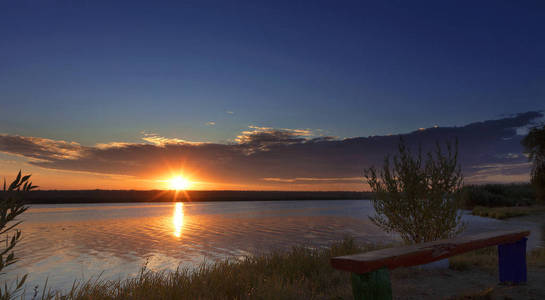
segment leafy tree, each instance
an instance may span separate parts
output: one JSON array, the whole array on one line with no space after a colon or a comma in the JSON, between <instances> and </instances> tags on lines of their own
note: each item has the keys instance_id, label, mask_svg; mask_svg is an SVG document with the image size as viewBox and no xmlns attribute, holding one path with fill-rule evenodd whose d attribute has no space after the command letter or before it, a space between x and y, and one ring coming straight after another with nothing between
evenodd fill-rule
<instances>
[{"instance_id":1,"label":"leafy tree","mask_svg":"<svg viewBox=\"0 0 545 300\"><path fill-rule=\"evenodd\" d=\"M545 125L541 127L538 126L531 129L528 134L521 142L525 149L525 152L528 154L529 160L533 162L531 174L531 181L536 190L537 202L545 203Z\"/></svg>"},{"instance_id":2,"label":"leafy tree","mask_svg":"<svg viewBox=\"0 0 545 300\"><path fill-rule=\"evenodd\" d=\"M398 147L399 155L392 158L386 156L380 173L374 166L365 170L365 177L375 195L372 201L376 214L370 218L372 222L387 232L397 232L406 243L418 243L453 237L463 231L464 225L458 212L463 181L461 169L457 162L458 154L458 146L457 141L455 149L447 142L447 153L443 154L440 146L437 142L435 151L428 152L424 160L421 149L414 158L401 138Z\"/></svg>"},{"instance_id":3,"label":"leafy tree","mask_svg":"<svg viewBox=\"0 0 545 300\"><path fill-rule=\"evenodd\" d=\"M19 241L21 237L21 231L15 228L23 221L17 221L16 218L29 208L23 204L21 197L21 193L27 192L35 188L29 180L31 175L21 176L20 170L15 180L7 188L5 179L4 178L3 191L3 199L0 200L0 235L4 237L0 239L0 243L5 244L4 248L0 250L0 274L5 274L4 268L15 263L18 259L14 255L13 249ZM11 291L6 284L2 288L0 285L0 299L13 299L21 289L28 275L24 275L21 279L16 281L15 289Z\"/></svg>"}]
</instances>

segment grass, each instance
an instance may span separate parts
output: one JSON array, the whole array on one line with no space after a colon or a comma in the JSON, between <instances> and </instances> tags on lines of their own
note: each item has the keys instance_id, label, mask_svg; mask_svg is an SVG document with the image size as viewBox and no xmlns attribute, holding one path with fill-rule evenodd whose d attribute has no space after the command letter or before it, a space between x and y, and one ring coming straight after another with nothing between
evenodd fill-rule
<instances>
[{"instance_id":1,"label":"grass","mask_svg":"<svg viewBox=\"0 0 545 300\"><path fill-rule=\"evenodd\" d=\"M498 268L498 260L497 247L494 246L469 252L449 258L449 268L454 270L463 271L469 270L475 268L479 268L494 271ZM545 248L537 248L527 253L527 264L530 266L545 267Z\"/></svg>"},{"instance_id":2,"label":"grass","mask_svg":"<svg viewBox=\"0 0 545 300\"><path fill-rule=\"evenodd\" d=\"M466 293L455 297L450 299L451 300L486 300L493 299L492 296L493 291L494 293L494 288L488 288L484 290L476 293Z\"/></svg>"},{"instance_id":3,"label":"grass","mask_svg":"<svg viewBox=\"0 0 545 300\"><path fill-rule=\"evenodd\" d=\"M488 217L498 219L504 219L513 217L522 216L533 214L544 213L545 211L545 206L534 205L534 206L505 207L491 207L477 206L472 210L472 214L477 216Z\"/></svg>"},{"instance_id":4,"label":"grass","mask_svg":"<svg viewBox=\"0 0 545 300\"><path fill-rule=\"evenodd\" d=\"M496 274L498 267L498 260L497 247L490 247L470 252L449 258L449 268L458 271L466 271L478 268L490 271L492 273ZM455 297L450 298L448 299L455 300L470 299L474 300L497 299L517 299L519 295L522 295L528 291L521 290L519 294L515 293L509 296L505 295L514 292L514 287L510 287L506 290L502 291L501 286L493 286L477 292L464 293ZM530 267L545 268L545 248L538 248L527 253L527 265ZM500 295L493 296L494 292L495 293Z\"/></svg>"},{"instance_id":5,"label":"grass","mask_svg":"<svg viewBox=\"0 0 545 300\"><path fill-rule=\"evenodd\" d=\"M172 272L154 272L143 268L138 276L123 280L105 280L97 278L81 283L75 283L72 289L66 292L52 291L43 287L43 291L25 292L22 298L43 299L198 299L352 299L352 291L349 273L336 270L330 266L330 257L366 252L386 246L358 245L350 237L327 248L294 247L289 251L250 256L240 260L228 260L202 265L195 270L182 269ZM497 267L497 247L490 247L456 256L449 259L451 269L458 271L465 271L477 268L486 269L494 272ZM527 257L529 266L545 267L545 248L540 248L530 252ZM487 290L476 294L462 295L453 299L489 299L491 291ZM403 269L407 276L414 276L415 269ZM401 279L400 273L394 276Z\"/></svg>"},{"instance_id":6,"label":"grass","mask_svg":"<svg viewBox=\"0 0 545 300\"><path fill-rule=\"evenodd\" d=\"M534 188L531 184L486 184L484 185L471 185L465 186L462 190L462 200L463 206L467 209L472 209L472 214L477 216L488 217L498 219L503 219L545 212L545 206L536 202L536 196Z\"/></svg>"},{"instance_id":7,"label":"grass","mask_svg":"<svg viewBox=\"0 0 545 300\"><path fill-rule=\"evenodd\" d=\"M332 269L329 261L331 257L359 253L376 249L376 246L359 246L351 239L346 239L328 248L316 249L305 247L295 247L290 251L273 253L247 257L242 260L229 260L208 264L202 264L197 270L179 269L174 272L153 272L143 268L138 277L122 280L92 280L79 285L75 284L71 291L64 293L50 292L41 298L58 299L251 299L316 299L351 298L350 273Z\"/></svg>"},{"instance_id":8,"label":"grass","mask_svg":"<svg viewBox=\"0 0 545 300\"><path fill-rule=\"evenodd\" d=\"M518 206L527 206L536 204L536 195L534 187L529 183L527 184L495 184L473 185L464 186L462 190L462 202L466 209L471 209L477 206L495 207Z\"/></svg>"}]
</instances>

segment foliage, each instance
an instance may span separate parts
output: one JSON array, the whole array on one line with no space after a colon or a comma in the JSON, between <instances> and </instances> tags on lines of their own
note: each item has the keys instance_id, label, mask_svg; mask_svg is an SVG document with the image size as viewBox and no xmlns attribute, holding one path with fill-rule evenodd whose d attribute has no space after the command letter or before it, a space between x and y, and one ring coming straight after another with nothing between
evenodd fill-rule
<instances>
[{"instance_id":1,"label":"foliage","mask_svg":"<svg viewBox=\"0 0 545 300\"><path fill-rule=\"evenodd\" d=\"M154 272L143 268L137 277L123 280L90 280L82 284L75 283L73 288L66 293L47 291L43 293L42 299L345 299L352 298L350 279L350 273L333 269L330 263L331 257L359 253L377 249L377 245L361 246L356 244L352 238L346 238L341 242L335 243L331 247L313 248L300 246L294 247L289 251L281 251L235 259L220 261L209 264L203 264L194 270L185 268L170 272Z\"/></svg>"},{"instance_id":2,"label":"foliage","mask_svg":"<svg viewBox=\"0 0 545 300\"><path fill-rule=\"evenodd\" d=\"M531 181L536 189L536 194L538 202L545 203L545 126L537 127L532 128L527 136L521 142L525 149L525 151L529 156L529 160L533 162L531 177Z\"/></svg>"},{"instance_id":3,"label":"foliage","mask_svg":"<svg viewBox=\"0 0 545 300\"><path fill-rule=\"evenodd\" d=\"M449 268L455 270L461 271L470 270L476 268L495 270L498 268L498 256L497 247L493 246L472 251L457 255L449 258ZM545 267L545 248L538 247L529 251L526 256L528 266Z\"/></svg>"},{"instance_id":4,"label":"foliage","mask_svg":"<svg viewBox=\"0 0 545 300\"><path fill-rule=\"evenodd\" d=\"M531 185L532 184L486 184L484 185L472 185L464 186L462 190L462 201L467 209L470 209L476 206L494 207L505 206L526 206L535 204L535 191Z\"/></svg>"},{"instance_id":5,"label":"foliage","mask_svg":"<svg viewBox=\"0 0 545 300\"><path fill-rule=\"evenodd\" d=\"M498 219L503 219L534 214L545 213L545 206L537 206L530 206L508 207L491 207L477 206L473 208L472 213L474 215L493 218Z\"/></svg>"},{"instance_id":6,"label":"foliage","mask_svg":"<svg viewBox=\"0 0 545 300\"><path fill-rule=\"evenodd\" d=\"M53 291L45 286L41 289L37 289L22 297L32 296L31 299L92 299L96 300L103 299L352 299L350 273L333 269L330 264L331 257L361 253L395 245L357 245L351 237L325 248L294 247L289 251L275 252L271 253L215 262L211 264L203 264L195 270L185 268L170 272L153 272L144 267L135 278L112 280L90 279L84 283L75 282L71 290L65 292ZM489 270L497 269L497 246L469 252L449 258L450 269L462 271L478 268ZM413 277L420 271L420 275L430 276L428 272L412 268L399 268L392 272L393 283ZM529 252L527 257L529 266L545 267L545 248L538 248Z\"/></svg>"},{"instance_id":7,"label":"foliage","mask_svg":"<svg viewBox=\"0 0 545 300\"><path fill-rule=\"evenodd\" d=\"M0 233L3 237L0 242L6 245L4 249L0 250L0 274L4 274L4 268L15 263L18 260L15 256L13 250L21 237L21 231L15 228L22 222L15 219L27 209L20 197L20 193L29 191L35 188L29 180L31 175L21 176L20 170L15 180L7 188L5 179L4 178L3 191L4 200L3 198L0 203ZM21 279L16 282L14 291L10 291L6 284L0 288L0 299L11 299L20 291L28 275L24 275Z\"/></svg>"},{"instance_id":8,"label":"foliage","mask_svg":"<svg viewBox=\"0 0 545 300\"><path fill-rule=\"evenodd\" d=\"M74 203L124 203L147 202L172 202L175 197L177 201L189 201L193 202L220 201L273 201L296 200L324 200L367 199L371 197L370 193L366 192L344 191L232 191L216 190L202 191L190 190L176 195L176 191L151 190L147 191L139 190L43 190L36 191L24 198L27 204L51 204Z\"/></svg>"},{"instance_id":9,"label":"foliage","mask_svg":"<svg viewBox=\"0 0 545 300\"><path fill-rule=\"evenodd\" d=\"M463 181L460 167L457 162L458 152L457 142L455 149L447 142L447 153L443 154L440 146L437 142L435 151L428 152L424 161L421 149L414 158L402 139L398 146L399 156L393 156L393 166L391 166L390 157L386 156L383 167L379 174L373 166L365 171L365 176L370 187L375 194L373 201L376 215L370 218L373 223L388 232L397 232L406 243L418 243L453 237L465 229L458 211L460 191Z\"/></svg>"}]
</instances>

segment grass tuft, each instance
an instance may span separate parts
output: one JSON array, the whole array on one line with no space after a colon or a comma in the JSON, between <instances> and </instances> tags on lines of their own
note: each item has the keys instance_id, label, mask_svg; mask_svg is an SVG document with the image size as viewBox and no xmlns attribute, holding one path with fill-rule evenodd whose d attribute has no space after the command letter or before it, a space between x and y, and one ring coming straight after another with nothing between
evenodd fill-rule
<instances>
[{"instance_id":1,"label":"grass tuft","mask_svg":"<svg viewBox=\"0 0 545 300\"><path fill-rule=\"evenodd\" d=\"M242 260L228 260L202 265L194 271L184 267L173 272L154 272L143 268L137 277L124 280L90 280L81 284L75 284L71 291L64 293L57 292L48 294L50 299L256 299L316 299L351 298L350 273L333 269L330 264L330 257L359 253L382 248L375 246L358 246L350 237L327 248L316 249L307 247L295 247L286 252L276 252L255 256L249 256Z\"/></svg>"},{"instance_id":2,"label":"grass tuft","mask_svg":"<svg viewBox=\"0 0 545 300\"><path fill-rule=\"evenodd\" d=\"M206 299L352 299L350 273L333 269L330 264L330 257L366 252L386 247L371 245L358 246L353 239L347 238L329 247L313 248L300 246L294 247L289 251L250 256L240 260L232 259L201 265L196 269L181 268L173 272L154 272L143 267L137 277L121 280L104 280L99 277L83 282L75 282L71 290L66 292L52 291L44 286L41 297L36 290L32 299ZM451 269L463 271L479 268L495 271L497 267L497 247L488 247L453 257L449 259ZM528 253L527 257L529 266L545 266L545 248L538 248ZM464 294L453 299L490 299L492 288L478 293ZM397 272L394 277L414 276L417 270L408 268L401 272Z\"/></svg>"},{"instance_id":3,"label":"grass tuft","mask_svg":"<svg viewBox=\"0 0 545 300\"><path fill-rule=\"evenodd\" d=\"M454 256L449 258L449 268L455 270L460 271L464 271L469 270L476 267L484 269L492 269L497 268L498 260L497 247L488 247L465 253L460 255Z\"/></svg>"},{"instance_id":4,"label":"grass tuft","mask_svg":"<svg viewBox=\"0 0 545 300\"><path fill-rule=\"evenodd\" d=\"M508 218L528 215L533 214L541 213L545 212L545 206L539 206L531 206L509 207L491 207L477 206L473 208L472 213L473 215L498 219L504 219Z\"/></svg>"},{"instance_id":5,"label":"grass tuft","mask_svg":"<svg viewBox=\"0 0 545 300\"><path fill-rule=\"evenodd\" d=\"M497 247L494 246L469 252L449 258L449 268L458 271L464 271L472 269L476 267L481 269L494 270L498 269L498 258ZM545 248L537 248L527 253L527 265L542 267L545 266Z\"/></svg>"},{"instance_id":6,"label":"grass tuft","mask_svg":"<svg viewBox=\"0 0 545 300\"><path fill-rule=\"evenodd\" d=\"M493 299L492 294L494 292L494 288L490 287L482 291L469 293L466 293L462 295L457 296L453 298L450 298L450 300L486 300Z\"/></svg>"}]
</instances>

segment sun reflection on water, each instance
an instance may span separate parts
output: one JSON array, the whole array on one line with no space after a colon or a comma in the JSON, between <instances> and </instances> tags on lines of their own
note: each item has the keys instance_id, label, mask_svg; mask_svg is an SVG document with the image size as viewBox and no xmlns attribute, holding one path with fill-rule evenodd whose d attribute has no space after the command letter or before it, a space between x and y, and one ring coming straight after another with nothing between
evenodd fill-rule
<instances>
[{"instance_id":1,"label":"sun reflection on water","mask_svg":"<svg viewBox=\"0 0 545 300\"><path fill-rule=\"evenodd\" d=\"M179 237L181 237L183 227L184 223L184 216L183 203L181 202L177 202L176 204L175 202L174 212L172 221L173 223L173 227L174 231L173 232L174 236Z\"/></svg>"}]
</instances>

